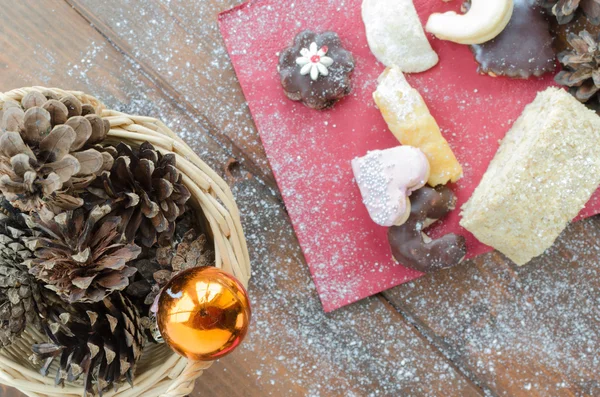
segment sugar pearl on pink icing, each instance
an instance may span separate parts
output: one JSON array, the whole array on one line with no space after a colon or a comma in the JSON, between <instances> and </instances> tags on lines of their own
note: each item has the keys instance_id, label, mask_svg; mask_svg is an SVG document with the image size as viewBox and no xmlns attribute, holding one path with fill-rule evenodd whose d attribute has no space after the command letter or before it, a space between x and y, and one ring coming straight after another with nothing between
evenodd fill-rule
<instances>
[{"instance_id":1,"label":"sugar pearl on pink icing","mask_svg":"<svg viewBox=\"0 0 600 397\"><path fill-rule=\"evenodd\" d=\"M429 176L430 169L428 161L424 154L419 149L408 146L399 146L391 149L370 151L365 156L356 158L352 161L353 171L365 205L373 221L379 225L388 227L403 224L407 220L410 213L410 202L408 198L412 192L424 186Z\"/></svg>"}]
</instances>

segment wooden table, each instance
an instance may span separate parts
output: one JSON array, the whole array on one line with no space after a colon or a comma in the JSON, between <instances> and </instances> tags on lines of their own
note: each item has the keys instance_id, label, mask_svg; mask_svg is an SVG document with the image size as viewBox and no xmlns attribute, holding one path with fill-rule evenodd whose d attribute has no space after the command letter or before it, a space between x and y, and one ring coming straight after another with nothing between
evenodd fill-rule
<instances>
[{"instance_id":1,"label":"wooden table","mask_svg":"<svg viewBox=\"0 0 600 397\"><path fill-rule=\"evenodd\" d=\"M252 257L253 275L250 289L254 312L252 331L246 343L232 355L219 361L198 381L194 396L544 396L600 396L600 239L600 218L594 218L572 225L546 255L519 269L497 253L489 254L455 268L427 276L328 315L324 314L280 195L225 50L216 23L217 13L238 4L243 0L0 0L0 90L4 91L31 84L82 90L94 94L116 109L162 118L230 183L240 207ZM14 390L3 390L0 395L10 397L21 395Z\"/></svg>"}]
</instances>

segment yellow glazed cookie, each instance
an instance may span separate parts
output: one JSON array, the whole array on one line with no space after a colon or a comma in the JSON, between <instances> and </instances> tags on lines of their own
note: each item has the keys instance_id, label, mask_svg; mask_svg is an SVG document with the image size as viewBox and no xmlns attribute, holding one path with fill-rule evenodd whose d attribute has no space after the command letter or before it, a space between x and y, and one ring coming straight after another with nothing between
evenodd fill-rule
<instances>
[{"instance_id":1,"label":"yellow glazed cookie","mask_svg":"<svg viewBox=\"0 0 600 397\"><path fill-rule=\"evenodd\" d=\"M448 143L441 134L438 124L432 116L419 92L409 85L400 69L394 66L385 70L379 78L379 84L373 95L374 99L391 131L402 144L419 148L427 157L430 163L431 171L428 184L432 186L454 182L462 177L462 169Z\"/></svg>"}]
</instances>

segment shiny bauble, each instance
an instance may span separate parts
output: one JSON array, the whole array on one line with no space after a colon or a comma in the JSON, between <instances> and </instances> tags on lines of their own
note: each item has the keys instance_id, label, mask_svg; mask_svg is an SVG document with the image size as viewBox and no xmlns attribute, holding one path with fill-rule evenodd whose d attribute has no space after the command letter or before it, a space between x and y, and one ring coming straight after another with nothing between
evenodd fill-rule
<instances>
[{"instance_id":1,"label":"shiny bauble","mask_svg":"<svg viewBox=\"0 0 600 397\"><path fill-rule=\"evenodd\" d=\"M242 284L231 275L214 267L197 267L180 272L165 286L158 300L157 322L161 334L165 341L174 351L191 360L200 361L211 361L227 355L240 345L247 333L251 317L251 310L247 294Z\"/></svg>"}]
</instances>

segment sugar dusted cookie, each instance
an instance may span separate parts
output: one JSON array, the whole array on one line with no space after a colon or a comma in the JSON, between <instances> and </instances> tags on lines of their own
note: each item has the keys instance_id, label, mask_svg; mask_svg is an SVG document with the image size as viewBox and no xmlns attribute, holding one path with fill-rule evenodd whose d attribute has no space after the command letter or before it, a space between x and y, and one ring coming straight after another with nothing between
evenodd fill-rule
<instances>
[{"instance_id":1,"label":"sugar dusted cookie","mask_svg":"<svg viewBox=\"0 0 600 397\"><path fill-rule=\"evenodd\" d=\"M412 0L363 0L362 7L362 18L365 25L368 44L375 57L386 66L397 65L403 72L410 73L423 72L438 64L438 57L427 40Z\"/></svg>"},{"instance_id":2,"label":"sugar dusted cookie","mask_svg":"<svg viewBox=\"0 0 600 397\"><path fill-rule=\"evenodd\" d=\"M391 149L371 151L363 157L355 158L352 162L352 168L365 205L373 221L382 226L402 225L410 215L410 204L409 197L411 193L425 185L429 176L429 163L424 154L418 149L408 146L399 146Z\"/></svg>"},{"instance_id":3,"label":"sugar dusted cookie","mask_svg":"<svg viewBox=\"0 0 600 397\"><path fill-rule=\"evenodd\" d=\"M552 87L541 93L524 111L507 134L478 186L467 203L463 205L460 224L483 243L495 248L519 265L523 265L549 248L571 220L581 211L600 184L600 117L562 89Z\"/></svg>"},{"instance_id":4,"label":"sugar dusted cookie","mask_svg":"<svg viewBox=\"0 0 600 397\"><path fill-rule=\"evenodd\" d=\"M448 143L442 135L436 120L431 115L427 106L418 91L412 88L406 80L402 72L396 66L385 70L379 78L379 85L373 95L374 99L391 131L403 145L409 145L420 148L428 159L431 169L431 173L428 181L429 185L434 186L456 181L462 177L462 168Z\"/></svg>"}]
</instances>

